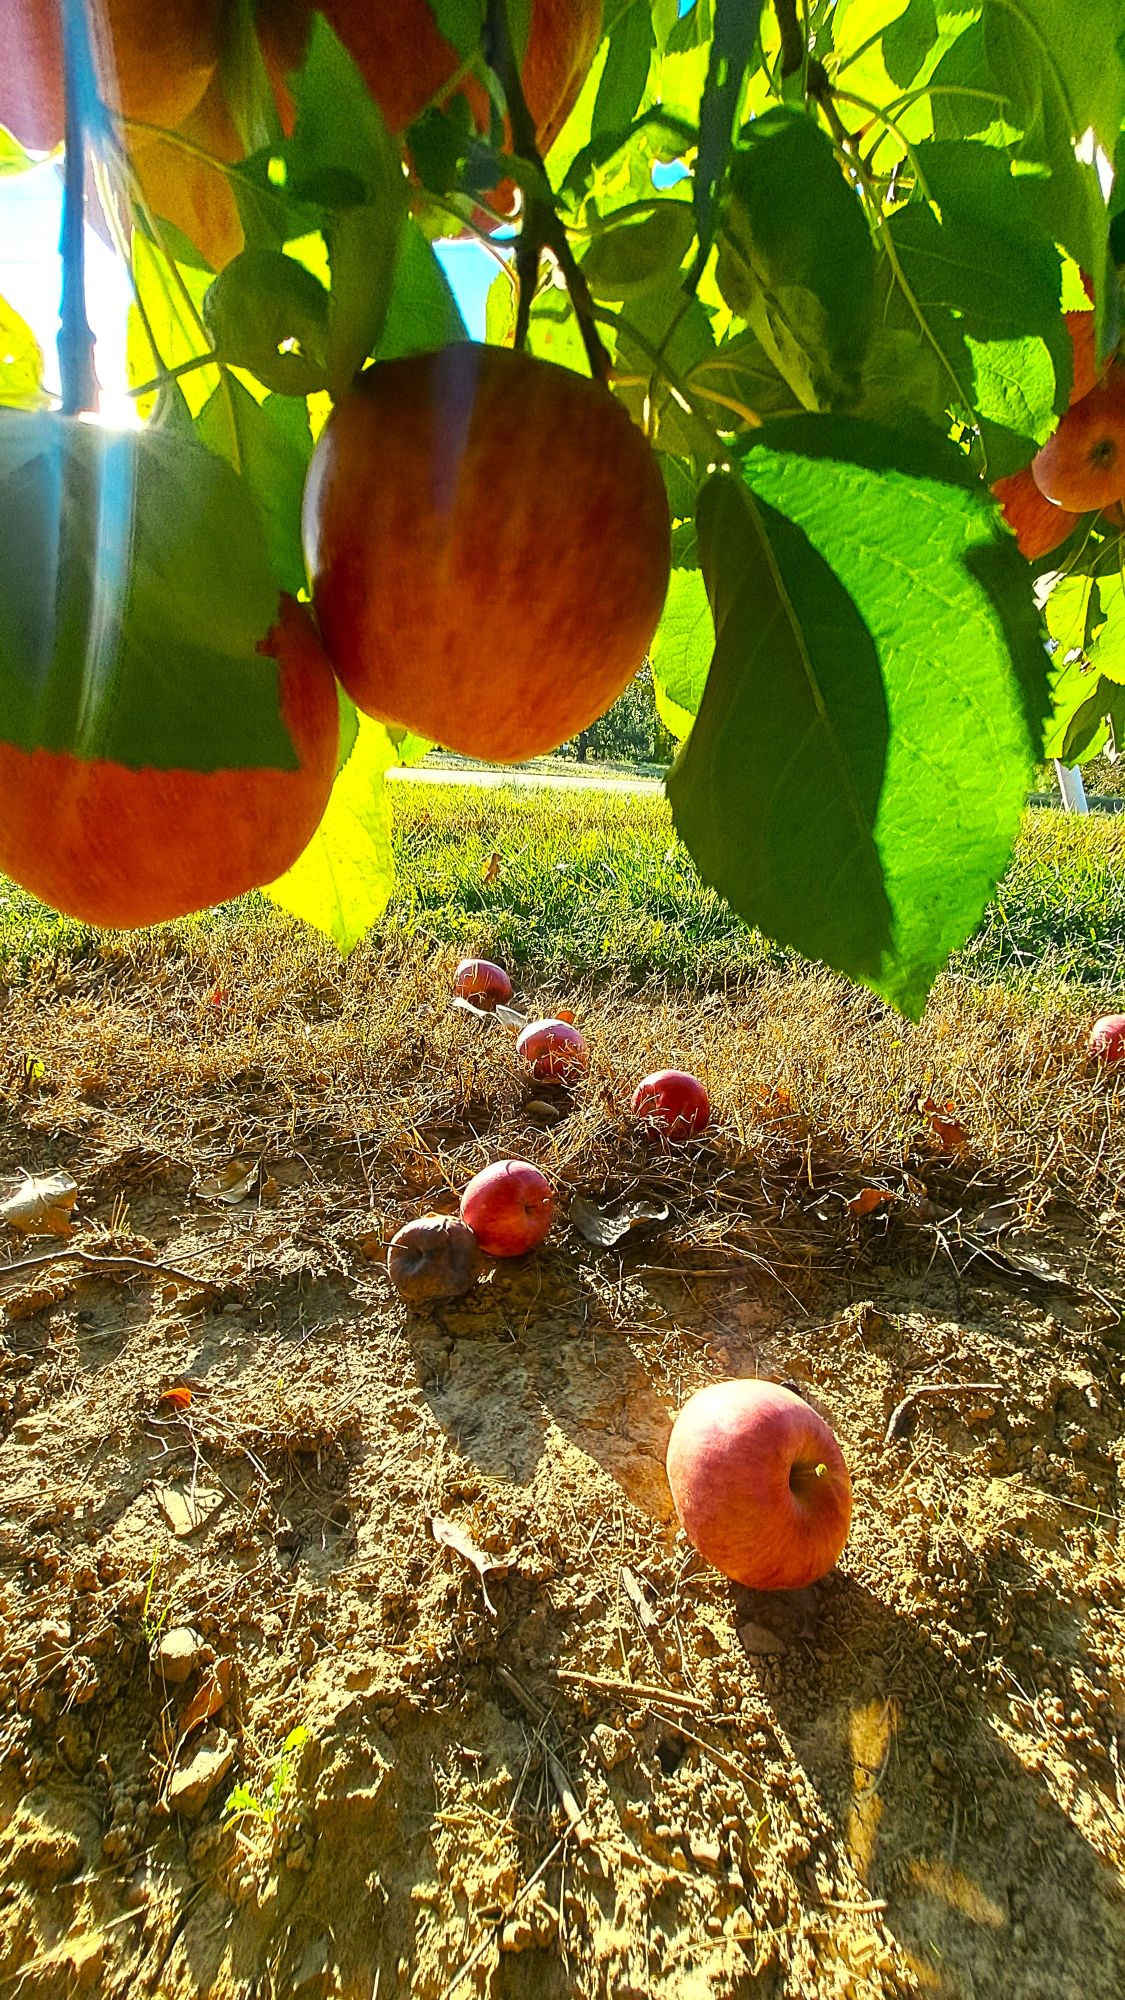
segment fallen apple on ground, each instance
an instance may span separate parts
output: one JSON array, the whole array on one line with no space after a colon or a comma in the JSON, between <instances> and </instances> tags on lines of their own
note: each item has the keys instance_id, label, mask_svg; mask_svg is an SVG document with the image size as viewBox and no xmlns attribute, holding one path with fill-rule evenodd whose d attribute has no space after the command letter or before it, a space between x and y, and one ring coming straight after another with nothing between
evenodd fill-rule
<instances>
[{"instance_id":1,"label":"fallen apple on ground","mask_svg":"<svg viewBox=\"0 0 1125 2000\"><path fill-rule=\"evenodd\" d=\"M682 1141L706 1128L710 1117L710 1104L706 1087L690 1073L675 1070L664 1070L647 1075L637 1087L632 1100L633 1114L668 1140Z\"/></svg>"},{"instance_id":2,"label":"fallen apple on ground","mask_svg":"<svg viewBox=\"0 0 1125 2000\"><path fill-rule=\"evenodd\" d=\"M1092 1028L1089 1040L1089 1054L1103 1063L1111 1064L1125 1061L1125 1014L1111 1014L1099 1018Z\"/></svg>"},{"instance_id":3,"label":"fallen apple on ground","mask_svg":"<svg viewBox=\"0 0 1125 2000\"><path fill-rule=\"evenodd\" d=\"M410 1304L454 1299L466 1293L479 1277L483 1262L481 1247L473 1233L457 1216L429 1215L414 1219L397 1232L387 1251L387 1272L399 1295Z\"/></svg>"},{"instance_id":4,"label":"fallen apple on ground","mask_svg":"<svg viewBox=\"0 0 1125 2000\"><path fill-rule=\"evenodd\" d=\"M554 1213L554 1195L549 1181L534 1165L517 1159L495 1162L470 1179L462 1195L460 1207L461 1220L473 1233L481 1249L493 1257L519 1257L539 1245L548 1235Z\"/></svg>"},{"instance_id":5,"label":"fallen apple on ground","mask_svg":"<svg viewBox=\"0 0 1125 2000\"><path fill-rule=\"evenodd\" d=\"M507 1004L512 996L512 983L505 970L496 963L483 959L463 959L457 966L454 977L454 989L458 997L476 1000L490 1005Z\"/></svg>"},{"instance_id":6,"label":"fallen apple on ground","mask_svg":"<svg viewBox=\"0 0 1125 2000\"><path fill-rule=\"evenodd\" d=\"M759 1590L796 1588L816 1582L834 1566L847 1539L852 1503L850 1476L839 1446L828 1425L803 1399L776 1383L741 1379L710 1384L690 1398L674 1422L667 1453L667 1472L677 1515L690 1542L706 1560L733 1580Z\"/></svg>"},{"instance_id":7,"label":"fallen apple on ground","mask_svg":"<svg viewBox=\"0 0 1125 2000\"><path fill-rule=\"evenodd\" d=\"M539 1081L572 1079L584 1073L589 1065L585 1039L575 1026L559 1017L531 1022L521 1031L516 1044L517 1054L529 1064L533 1076Z\"/></svg>"}]
</instances>

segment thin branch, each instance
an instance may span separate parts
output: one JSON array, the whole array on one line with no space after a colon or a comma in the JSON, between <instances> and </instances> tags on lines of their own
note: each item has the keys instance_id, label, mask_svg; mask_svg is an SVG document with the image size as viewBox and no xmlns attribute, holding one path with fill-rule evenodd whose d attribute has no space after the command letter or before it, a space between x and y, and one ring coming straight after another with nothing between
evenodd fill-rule
<instances>
[{"instance_id":1,"label":"thin branch","mask_svg":"<svg viewBox=\"0 0 1125 2000\"><path fill-rule=\"evenodd\" d=\"M82 0L67 0L63 15L65 135L64 184L60 246L62 273L59 331L57 341L62 393L62 415L74 416L98 408L99 390L94 361L94 336L87 317L85 290L85 229L86 111L93 99L93 61Z\"/></svg>"},{"instance_id":2,"label":"thin branch","mask_svg":"<svg viewBox=\"0 0 1125 2000\"><path fill-rule=\"evenodd\" d=\"M796 0L774 0L775 10L781 42L781 61L780 72L783 79L802 69L806 58L806 43L797 15Z\"/></svg>"},{"instance_id":3,"label":"thin branch","mask_svg":"<svg viewBox=\"0 0 1125 2000\"><path fill-rule=\"evenodd\" d=\"M528 109L515 56L506 0L488 0L485 36L490 65L501 80L510 116L513 151L536 169L537 180L530 194L525 193L525 211L516 250L516 266L519 289L515 335L517 350L525 344L543 249L552 252L562 273L579 327L592 377L606 385L613 364L596 328L593 304L585 277L575 258L557 210L539 149L534 122Z\"/></svg>"},{"instance_id":4,"label":"thin branch","mask_svg":"<svg viewBox=\"0 0 1125 2000\"><path fill-rule=\"evenodd\" d=\"M96 1254L74 1246L64 1249L18 1260L0 1267L0 1285L13 1274L42 1268L64 1262L76 1262L93 1269L127 1268L148 1274L155 1273L169 1277L180 1283L214 1291L220 1288L216 1281L194 1274L179 1267L123 1253Z\"/></svg>"}]
</instances>

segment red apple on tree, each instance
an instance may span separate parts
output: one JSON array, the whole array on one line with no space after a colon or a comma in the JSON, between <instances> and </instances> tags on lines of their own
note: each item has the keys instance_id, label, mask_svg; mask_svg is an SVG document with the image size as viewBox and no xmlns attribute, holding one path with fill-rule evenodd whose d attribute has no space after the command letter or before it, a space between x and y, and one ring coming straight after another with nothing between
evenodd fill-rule
<instances>
[{"instance_id":1,"label":"red apple on tree","mask_svg":"<svg viewBox=\"0 0 1125 2000\"><path fill-rule=\"evenodd\" d=\"M572 1079L585 1072L588 1066L586 1043L580 1031L570 1023L560 1018L532 1021L520 1033L516 1046L518 1055L528 1062L533 1076L540 1081Z\"/></svg>"},{"instance_id":2,"label":"red apple on tree","mask_svg":"<svg viewBox=\"0 0 1125 2000\"><path fill-rule=\"evenodd\" d=\"M816 1581L834 1567L847 1539L852 1503L850 1476L842 1452L829 1426L803 1399L777 1383L740 1379L710 1384L691 1397L674 1422L667 1452L667 1472L678 1517L690 1542L707 1561L737 1582L761 1590L796 1588Z\"/></svg>"},{"instance_id":3,"label":"red apple on tree","mask_svg":"<svg viewBox=\"0 0 1125 2000\"><path fill-rule=\"evenodd\" d=\"M632 1100L633 1114L669 1140L682 1141L704 1129L709 1122L710 1106L707 1090L701 1082L689 1073L676 1070L664 1070L647 1075L637 1087Z\"/></svg>"},{"instance_id":4,"label":"red apple on tree","mask_svg":"<svg viewBox=\"0 0 1125 2000\"><path fill-rule=\"evenodd\" d=\"M454 990L459 997L481 1001L486 1005L507 1004L512 996L512 983L505 970L496 963L481 958L471 958L460 961L454 974Z\"/></svg>"},{"instance_id":5,"label":"red apple on tree","mask_svg":"<svg viewBox=\"0 0 1125 2000\"><path fill-rule=\"evenodd\" d=\"M1113 366L1106 377L1070 406L1053 434L1032 460L1031 473L1041 492L1057 506L1076 513L1105 507L1125 497L1125 367Z\"/></svg>"},{"instance_id":6,"label":"red apple on tree","mask_svg":"<svg viewBox=\"0 0 1125 2000\"><path fill-rule=\"evenodd\" d=\"M1125 1061L1125 1014L1104 1015L1095 1022L1089 1038L1089 1054L1106 1065Z\"/></svg>"},{"instance_id":7,"label":"red apple on tree","mask_svg":"<svg viewBox=\"0 0 1125 2000\"><path fill-rule=\"evenodd\" d=\"M554 1214L554 1194L548 1179L533 1165L520 1160L497 1161L474 1176L463 1191L460 1207L461 1220L472 1230L482 1250L492 1257L518 1257L539 1245L547 1237Z\"/></svg>"}]
</instances>

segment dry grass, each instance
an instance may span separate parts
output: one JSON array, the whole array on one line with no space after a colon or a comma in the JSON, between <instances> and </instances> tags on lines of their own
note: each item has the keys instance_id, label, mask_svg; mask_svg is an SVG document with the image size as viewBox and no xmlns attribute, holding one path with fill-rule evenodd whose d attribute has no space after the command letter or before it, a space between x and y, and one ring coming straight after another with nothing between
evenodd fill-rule
<instances>
[{"instance_id":1,"label":"dry grass","mask_svg":"<svg viewBox=\"0 0 1125 2000\"><path fill-rule=\"evenodd\" d=\"M7 1622L0 1854L14 1893L0 1923L0 1977L50 1994L76 1991L75 1956L106 1995L188 2000L299 1990L308 1951L329 1939L343 1990L443 2000L470 1959L487 1997L672 1993L829 2000L1112 1995L1124 1940L1112 1900L1121 1865L1119 1311L1123 1088L1087 1070L1083 994L946 979L917 1028L827 974L763 964L722 991L662 978L523 976L527 1011L573 1004L591 1045L591 1073L553 1125L538 1120L507 1029L449 1007L455 946L404 932L343 962L306 933L247 913L33 966L7 993L0 1152L5 1170L66 1165L79 1182L78 1229L206 1276L206 1295L139 1272L14 1274L0 1359L0 1608ZM661 1469L670 1413L705 1379L758 1372L801 1381L832 1418L856 1475L856 1521L842 1570L799 1604L758 1604L684 1558ZM528 1157L586 1196L665 1195L670 1227L624 1255L594 1253L563 1222L537 1256L499 1269L447 1314L410 1314L390 1294L378 1250L408 1214L451 1205L468 1175L500 1153ZM237 1690L215 1724L237 1749L230 1779L262 1793L295 1725L313 1732L287 1807L267 1840L222 1822L222 1793L183 1825L153 1813L191 1692L163 1689L147 1663L145 1616L196 1626ZM663 1062L698 1070L717 1110L705 1144L653 1153L627 1116L634 1081ZM1001 1196L1037 1225L1023 1239L1075 1282L1004 1284L961 1240ZM223 1497L198 1534L175 1540L156 1508L153 1481L198 1477ZM472 1567L433 1537L433 1514L452 1520L501 1566L489 1617ZM261 1164L245 1207L225 1211L192 1187L236 1154ZM937 1395L914 1406L915 1434L887 1439L888 1419L914 1387L999 1382L983 1408ZM46 1885L52 1812L83 1861L78 1880ZM597 1844L589 1854L569 1835L551 1757L572 1782ZM920 1101L952 1102L965 1154L944 1155ZM860 1223L845 1202L873 1182L901 1198ZM749 1656L737 1634L764 1618L783 1651ZM526 1913L534 1940L515 1958L497 1940ZM160 1415L162 1389L195 1384L185 1416Z\"/></svg>"},{"instance_id":2,"label":"dry grass","mask_svg":"<svg viewBox=\"0 0 1125 2000\"><path fill-rule=\"evenodd\" d=\"M454 952L405 943L392 968L373 945L344 962L307 932L273 920L253 927L198 930L190 957L170 931L104 943L98 960L37 974L8 995L9 1088L32 1099L42 1126L89 1116L91 1103L114 1128L114 1147L128 1142L191 1167L246 1151L283 1158L327 1126L367 1176L393 1164L406 1205L440 1197L497 1152L530 1149L565 1183L619 1185L652 1165L632 1132L626 1109L636 1080L649 1069L675 1063L703 1076L716 1109L715 1134L732 1164L753 1169L801 1144L813 1184L834 1173L900 1175L937 1146L919 1101L949 1103L968 1135L967 1157L976 1170L1018 1181L1030 1204L1059 1191L1082 1203L1116 1192L1125 1166L1125 1130L1119 1093L1093 1073L1084 1055L1089 1005L1067 990L1054 997L950 978L939 984L923 1022L913 1026L863 992L821 971L763 968L751 985L728 993L686 994L660 980L528 984L515 997L530 1015L573 1003L591 1043L591 1073L563 1123L543 1131L527 1118L525 1084L506 1029L449 1009Z\"/></svg>"}]
</instances>

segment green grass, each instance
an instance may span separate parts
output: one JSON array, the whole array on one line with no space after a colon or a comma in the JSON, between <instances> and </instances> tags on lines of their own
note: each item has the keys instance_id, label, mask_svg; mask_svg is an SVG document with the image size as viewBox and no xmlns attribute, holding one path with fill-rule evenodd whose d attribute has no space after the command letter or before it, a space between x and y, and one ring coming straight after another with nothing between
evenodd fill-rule
<instances>
[{"instance_id":1,"label":"green grass","mask_svg":"<svg viewBox=\"0 0 1125 2000\"><path fill-rule=\"evenodd\" d=\"M538 976L625 973L635 980L656 977L677 985L722 984L790 959L740 923L699 879L660 796L402 784L394 788L399 887L374 941L378 950L420 938L534 967ZM1053 811L1029 812L1015 859L978 932L954 962L954 971L982 982L1080 988L1118 998L1125 987L1125 817L1068 817ZM99 934L51 912L9 884L0 886L0 957L11 981L34 964L97 955ZM285 921L255 896L172 927L178 947L189 956L200 925L230 929ZM487 879L492 854L500 860L495 880Z\"/></svg>"}]
</instances>

